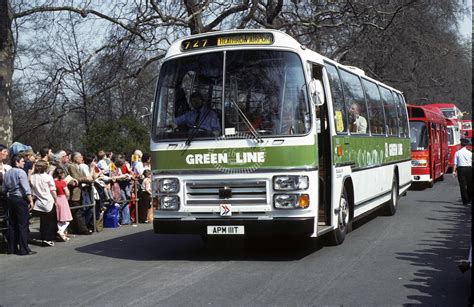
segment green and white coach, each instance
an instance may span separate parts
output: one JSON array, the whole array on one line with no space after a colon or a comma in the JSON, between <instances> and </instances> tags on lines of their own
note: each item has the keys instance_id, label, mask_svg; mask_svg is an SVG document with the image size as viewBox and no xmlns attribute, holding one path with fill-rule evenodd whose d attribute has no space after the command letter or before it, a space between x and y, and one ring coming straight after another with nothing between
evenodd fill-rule
<instances>
[{"instance_id":1,"label":"green and white coach","mask_svg":"<svg viewBox=\"0 0 474 307\"><path fill-rule=\"evenodd\" d=\"M155 233L194 234L216 236L291 235L314 238L327 233L333 244L341 244L355 219L381 206L389 216L395 213L399 198L411 185L410 141L406 105L401 92L366 76L361 69L341 65L308 49L286 34L278 31L264 29L223 31L190 36L173 43L166 54L160 73L154 102L151 143L153 176L154 229Z\"/></svg>"}]
</instances>

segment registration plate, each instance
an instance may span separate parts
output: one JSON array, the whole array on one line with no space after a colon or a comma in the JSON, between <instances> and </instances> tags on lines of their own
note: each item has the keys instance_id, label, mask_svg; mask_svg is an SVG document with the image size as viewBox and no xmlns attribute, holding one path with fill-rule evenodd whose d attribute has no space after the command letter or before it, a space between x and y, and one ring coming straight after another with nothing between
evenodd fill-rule
<instances>
[{"instance_id":1,"label":"registration plate","mask_svg":"<svg viewBox=\"0 0 474 307\"><path fill-rule=\"evenodd\" d=\"M207 234L210 235L245 235L244 226L228 225L224 225L222 226L207 226Z\"/></svg>"}]
</instances>

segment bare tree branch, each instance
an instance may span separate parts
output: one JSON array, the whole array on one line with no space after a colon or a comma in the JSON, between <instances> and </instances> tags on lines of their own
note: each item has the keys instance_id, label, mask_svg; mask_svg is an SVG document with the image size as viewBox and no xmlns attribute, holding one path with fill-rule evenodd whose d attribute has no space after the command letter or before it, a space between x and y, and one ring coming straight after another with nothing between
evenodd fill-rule
<instances>
[{"instance_id":1,"label":"bare tree branch","mask_svg":"<svg viewBox=\"0 0 474 307\"><path fill-rule=\"evenodd\" d=\"M216 18L210 23L203 28L203 32L208 32L218 25L219 24L226 18L229 16L239 12L244 11L248 9L249 0L244 0L241 4L230 8L230 9L226 10L223 12Z\"/></svg>"},{"instance_id":2,"label":"bare tree branch","mask_svg":"<svg viewBox=\"0 0 474 307\"><path fill-rule=\"evenodd\" d=\"M161 59L165 56L165 53L163 53L155 57L149 59L140 67L133 73L126 78L135 78L147 67L151 64Z\"/></svg>"},{"instance_id":3,"label":"bare tree branch","mask_svg":"<svg viewBox=\"0 0 474 307\"><path fill-rule=\"evenodd\" d=\"M14 13L13 19L16 19L31 15L38 13L51 12L56 12L67 11L76 13L80 15L81 17L86 18L89 14L94 15L110 22L117 25L139 37L144 39L140 32L138 32L136 28L130 26L116 19L95 10L89 9L80 9L75 7L67 6L49 7L51 6L40 6L42 7L37 7L21 12Z\"/></svg>"},{"instance_id":4,"label":"bare tree branch","mask_svg":"<svg viewBox=\"0 0 474 307\"><path fill-rule=\"evenodd\" d=\"M40 122L32 126L26 130L19 134L14 136L14 139L19 139L26 135L31 133L39 128L58 121L62 118L66 116L71 112L73 112L81 109L81 107L74 107L69 109L65 112L56 116L55 118L51 119L47 119Z\"/></svg>"}]
</instances>

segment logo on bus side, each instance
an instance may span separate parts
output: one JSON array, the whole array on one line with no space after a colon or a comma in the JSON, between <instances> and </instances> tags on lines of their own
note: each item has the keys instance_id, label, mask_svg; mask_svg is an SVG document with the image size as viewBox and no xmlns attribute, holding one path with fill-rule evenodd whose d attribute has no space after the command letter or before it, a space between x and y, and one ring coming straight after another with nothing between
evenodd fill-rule
<instances>
[{"instance_id":1,"label":"logo on bus side","mask_svg":"<svg viewBox=\"0 0 474 307\"><path fill-rule=\"evenodd\" d=\"M385 143L385 155L386 159L388 157L398 156L403 154L403 144L399 143L389 143L391 144Z\"/></svg>"},{"instance_id":2,"label":"logo on bus side","mask_svg":"<svg viewBox=\"0 0 474 307\"><path fill-rule=\"evenodd\" d=\"M215 165L219 164L236 165L244 165L250 163L265 163L265 151L258 151L256 152L235 152L235 155L233 156L226 152L220 153L189 154L185 157L187 165L194 165L198 164L203 165L208 165L210 164Z\"/></svg>"},{"instance_id":3,"label":"logo on bus side","mask_svg":"<svg viewBox=\"0 0 474 307\"><path fill-rule=\"evenodd\" d=\"M367 166L378 165L384 163L384 160L390 158L390 157L401 156L403 155L403 144L399 143L383 143L380 147L371 149L365 148L358 148L355 153L355 159L358 166Z\"/></svg>"}]
</instances>

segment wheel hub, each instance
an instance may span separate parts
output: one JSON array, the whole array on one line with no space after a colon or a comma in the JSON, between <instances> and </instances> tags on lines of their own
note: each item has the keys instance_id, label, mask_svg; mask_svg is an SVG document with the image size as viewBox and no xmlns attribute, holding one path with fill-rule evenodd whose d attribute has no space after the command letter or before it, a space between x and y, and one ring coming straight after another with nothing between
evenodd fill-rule
<instances>
[{"instance_id":1,"label":"wheel hub","mask_svg":"<svg viewBox=\"0 0 474 307\"><path fill-rule=\"evenodd\" d=\"M349 215L347 201L343 198L342 197L340 204L339 217L338 215L339 228L341 231L344 230L349 221Z\"/></svg>"}]
</instances>

